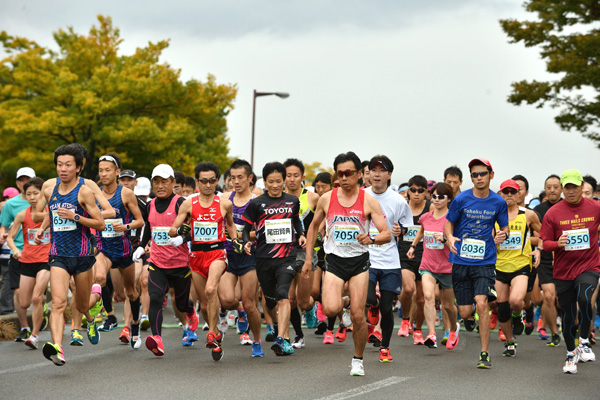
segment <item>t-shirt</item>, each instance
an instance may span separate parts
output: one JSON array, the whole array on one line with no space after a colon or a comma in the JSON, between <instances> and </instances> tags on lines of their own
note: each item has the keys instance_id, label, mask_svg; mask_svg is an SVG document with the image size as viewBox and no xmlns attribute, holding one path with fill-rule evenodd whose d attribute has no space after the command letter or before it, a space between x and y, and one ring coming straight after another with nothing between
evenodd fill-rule
<instances>
[{"instance_id":1,"label":"t-shirt","mask_svg":"<svg viewBox=\"0 0 600 400\"><path fill-rule=\"evenodd\" d=\"M540 222L543 222L544 217L548 210L556 204L563 200L561 199L556 203L552 203L549 201L544 202L540 204L533 209L538 215ZM553 256L552 252L550 252L543 250L541 252L540 265L547 267L552 268Z\"/></svg>"},{"instance_id":2,"label":"t-shirt","mask_svg":"<svg viewBox=\"0 0 600 400\"><path fill-rule=\"evenodd\" d=\"M411 209L405 199L399 194L388 187L386 191L380 194L374 193L371 186L364 191L377 200L382 209L387 224L390 231L390 233L395 222L397 222L401 225L405 226L410 225L413 221ZM375 244L369 246L371 268L380 269L396 269L400 268L400 260L396 244L396 240L393 235L389 243L377 245ZM369 234L373 238L379 233L372 221L371 220Z\"/></svg>"},{"instance_id":3,"label":"t-shirt","mask_svg":"<svg viewBox=\"0 0 600 400\"><path fill-rule=\"evenodd\" d=\"M5 227L8 231L12 224L18 213L24 210L30 206L27 200L23 199L20 195L7 200L2 210L1 215L1 225ZM15 246L22 251L24 243L23 244L22 228L19 228L18 232L14 239Z\"/></svg>"},{"instance_id":4,"label":"t-shirt","mask_svg":"<svg viewBox=\"0 0 600 400\"><path fill-rule=\"evenodd\" d=\"M600 202L590 200L582 198L581 202L575 205L565 201L558 203L545 214L540 233L540 237L545 241L557 241L561 235L567 234L569 239L566 247L553 249L551 246L548 250L554 250L554 264L553 275L554 279L571 280L588 270L600 271L600 254L597 247L598 237L598 228L600 224Z\"/></svg>"},{"instance_id":5,"label":"t-shirt","mask_svg":"<svg viewBox=\"0 0 600 400\"><path fill-rule=\"evenodd\" d=\"M493 236L494 225L497 221L500 228L508 226L508 212L506 201L500 196L491 190L486 198L478 198L473 195L473 190L468 190L460 193L452 202L446 217L454 226L453 236L461 240L454 243L458 254L449 253L449 259L451 263L467 265L485 265L496 264L496 247Z\"/></svg>"},{"instance_id":6,"label":"t-shirt","mask_svg":"<svg viewBox=\"0 0 600 400\"><path fill-rule=\"evenodd\" d=\"M250 224L255 224L256 239L257 245L256 258L271 259L289 257L296 257L296 252L295 243L297 239L294 230L294 218L299 222L299 201L297 197L284 193L279 198L273 198L266 193L251 200L243 214L241 219Z\"/></svg>"},{"instance_id":7,"label":"t-shirt","mask_svg":"<svg viewBox=\"0 0 600 400\"><path fill-rule=\"evenodd\" d=\"M427 270L436 273L452 273L452 264L448 261L449 253L449 248L443 243L435 239L434 234L438 232L443 234L446 221L446 216L436 219L433 215L434 210L422 215L418 221L424 230L423 251L423 255L421 260L420 269Z\"/></svg>"}]
</instances>

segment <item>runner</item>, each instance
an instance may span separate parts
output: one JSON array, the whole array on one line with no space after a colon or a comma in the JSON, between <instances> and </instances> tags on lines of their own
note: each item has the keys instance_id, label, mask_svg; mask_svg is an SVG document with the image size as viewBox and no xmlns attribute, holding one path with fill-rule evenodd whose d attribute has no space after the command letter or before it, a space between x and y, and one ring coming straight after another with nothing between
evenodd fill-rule
<instances>
[{"instance_id":1,"label":"runner","mask_svg":"<svg viewBox=\"0 0 600 400\"><path fill-rule=\"evenodd\" d=\"M598 284L600 273L600 257L598 249L598 231L600 224L600 203L582 198L583 186L583 177L578 170L571 169L563 172L560 181L565 199L546 212L542 225L540 236L543 241L543 247L546 252L554 252L554 268L553 273L558 299L562 312L563 336L568 350L563 372L576 374L578 361L584 362L595 361L595 356L590 346L588 335L590 331L592 312L591 296ZM574 342L579 331L579 344L577 349Z\"/></svg>"},{"instance_id":2,"label":"runner","mask_svg":"<svg viewBox=\"0 0 600 400\"><path fill-rule=\"evenodd\" d=\"M473 300L480 319L479 330L481 345L481 351L477 365L478 368L492 368L489 353L490 321L488 301L495 301L496 295L494 288L495 280L496 248L495 243L500 243L505 240L509 231L507 207L504 199L489 189L490 182L495 175L489 160L478 158L469 163L470 176L474 185L473 189L462 192L452 201L446 219L445 232L451 253L448 260L453 263L452 276L454 290L461 317L466 319L473 313ZM495 221L499 224L501 230L496 233L496 237L492 236Z\"/></svg>"},{"instance_id":3,"label":"runner","mask_svg":"<svg viewBox=\"0 0 600 400\"><path fill-rule=\"evenodd\" d=\"M348 152L337 156L334 161L334 167L341 186L323 195L319 200L309 232L306 248L306 261L302 270L304 277L308 280L312 264L311 259L318 229L325 218L327 222L327 237L324 245L326 254L326 272L323 278L322 300L324 313L328 316L336 316L344 306L342 299L345 282L348 282L351 301L350 305L353 328L354 352L350 374L354 376L364 376L363 356L367 338L367 328L365 322L365 310L369 281L369 259L368 244L385 244L391 242L391 236L380 206L374 198L359 188L358 183L363 174L360 160L354 152ZM379 234L373 238L369 236L367 224L371 218Z\"/></svg>"},{"instance_id":4,"label":"runner","mask_svg":"<svg viewBox=\"0 0 600 400\"><path fill-rule=\"evenodd\" d=\"M455 165L447 168L444 172L444 183L448 184L452 188L453 192L452 198L456 197L461 191L460 188L463 182L463 175L461 170Z\"/></svg>"}]
</instances>

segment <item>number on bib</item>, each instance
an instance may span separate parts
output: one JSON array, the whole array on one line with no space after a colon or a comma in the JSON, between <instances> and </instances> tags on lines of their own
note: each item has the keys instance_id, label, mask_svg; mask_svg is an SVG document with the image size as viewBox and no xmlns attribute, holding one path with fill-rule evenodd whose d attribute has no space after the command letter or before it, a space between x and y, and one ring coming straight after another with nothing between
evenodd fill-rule
<instances>
[{"instance_id":1,"label":"number on bib","mask_svg":"<svg viewBox=\"0 0 600 400\"><path fill-rule=\"evenodd\" d=\"M357 237L360 233L360 227L353 225L341 225L335 226L333 232L336 245L343 246L349 246L357 242Z\"/></svg>"},{"instance_id":2,"label":"number on bib","mask_svg":"<svg viewBox=\"0 0 600 400\"><path fill-rule=\"evenodd\" d=\"M208 222L194 221L193 227L194 231L193 240L196 242L213 242L218 240L218 224L215 222Z\"/></svg>"},{"instance_id":3,"label":"number on bib","mask_svg":"<svg viewBox=\"0 0 600 400\"><path fill-rule=\"evenodd\" d=\"M403 236L403 241L406 242L410 242L412 243L417 234L421 227L422 226L416 225L415 226L411 226L407 227L407 231L406 232ZM421 239L422 243L423 239Z\"/></svg>"},{"instance_id":4,"label":"number on bib","mask_svg":"<svg viewBox=\"0 0 600 400\"><path fill-rule=\"evenodd\" d=\"M77 229L75 221L62 218L59 215L56 211L52 211L52 218L53 230L57 232L66 231L72 231Z\"/></svg>"},{"instance_id":5,"label":"number on bib","mask_svg":"<svg viewBox=\"0 0 600 400\"><path fill-rule=\"evenodd\" d=\"M169 235L168 233L170 229L169 227L153 227L152 230L152 239L155 244L161 246L169 245Z\"/></svg>"},{"instance_id":6,"label":"number on bib","mask_svg":"<svg viewBox=\"0 0 600 400\"><path fill-rule=\"evenodd\" d=\"M511 231L509 236L503 242L499 244L499 250L521 250L522 246L522 240L521 233L517 231Z\"/></svg>"},{"instance_id":7,"label":"number on bib","mask_svg":"<svg viewBox=\"0 0 600 400\"><path fill-rule=\"evenodd\" d=\"M484 259L485 255L485 248L486 246L485 241L476 239L464 238L461 242L460 253L460 257L470 259L480 260Z\"/></svg>"},{"instance_id":8,"label":"number on bib","mask_svg":"<svg viewBox=\"0 0 600 400\"><path fill-rule=\"evenodd\" d=\"M35 236L39 229L35 228L33 229L28 229L27 234L28 244L31 245L38 245L35 241ZM46 245L50 243L50 231L51 230L47 229L44 232L43 237L42 235L41 245Z\"/></svg>"},{"instance_id":9,"label":"number on bib","mask_svg":"<svg viewBox=\"0 0 600 400\"><path fill-rule=\"evenodd\" d=\"M124 221L120 218L116 219L106 219L105 222L105 229L102 233L102 237L105 238L110 238L122 236L124 235L124 232L118 232L114 231L113 223L114 224L118 223L122 225Z\"/></svg>"},{"instance_id":10,"label":"number on bib","mask_svg":"<svg viewBox=\"0 0 600 400\"><path fill-rule=\"evenodd\" d=\"M590 238L589 231L586 227L585 229L563 231L563 234L567 234L567 243L565 247L565 251L572 251L588 249L590 248Z\"/></svg>"},{"instance_id":11,"label":"number on bib","mask_svg":"<svg viewBox=\"0 0 600 400\"><path fill-rule=\"evenodd\" d=\"M428 249L435 250L441 250L444 248L444 244L440 241L436 239L434 235L437 232L429 231L424 231L424 239L423 239L425 247Z\"/></svg>"}]
</instances>

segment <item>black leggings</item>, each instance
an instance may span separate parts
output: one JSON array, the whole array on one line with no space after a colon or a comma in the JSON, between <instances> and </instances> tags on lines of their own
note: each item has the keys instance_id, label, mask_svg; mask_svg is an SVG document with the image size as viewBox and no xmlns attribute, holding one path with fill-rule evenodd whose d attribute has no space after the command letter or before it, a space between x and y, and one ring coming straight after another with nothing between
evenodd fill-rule
<instances>
[{"instance_id":1,"label":"black leggings","mask_svg":"<svg viewBox=\"0 0 600 400\"><path fill-rule=\"evenodd\" d=\"M257 276L265 298L265 302L268 308L272 309L276 307L279 300L288 299L290 286L295 276L295 271L293 267L295 264L295 257L289 257L278 259L257 259Z\"/></svg>"},{"instance_id":2,"label":"black leggings","mask_svg":"<svg viewBox=\"0 0 600 400\"><path fill-rule=\"evenodd\" d=\"M151 263L149 266L148 291L150 298L149 318L153 335L161 335L163 317L162 314L162 306L165 295L169 289L169 283L173 286L175 294L175 301L177 309L181 312L185 312L189 316L193 314L194 310L192 303L189 299L189 295L191 284L191 271L186 267L170 269L166 269L160 268Z\"/></svg>"},{"instance_id":3,"label":"black leggings","mask_svg":"<svg viewBox=\"0 0 600 400\"><path fill-rule=\"evenodd\" d=\"M380 322L382 333L382 338L381 347L389 347L389 345L394 327L394 321L393 304L397 295L393 292L384 290L380 292L380 297L379 304L381 316L381 322ZM372 305L377 304L376 289L376 282L369 280L369 283L367 299L367 305Z\"/></svg>"}]
</instances>

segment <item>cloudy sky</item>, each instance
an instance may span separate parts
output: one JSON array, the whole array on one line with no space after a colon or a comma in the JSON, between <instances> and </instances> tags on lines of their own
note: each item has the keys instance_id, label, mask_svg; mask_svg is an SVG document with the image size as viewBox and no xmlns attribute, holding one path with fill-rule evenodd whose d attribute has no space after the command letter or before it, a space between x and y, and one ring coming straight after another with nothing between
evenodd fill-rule
<instances>
[{"instance_id":1,"label":"cloudy sky","mask_svg":"<svg viewBox=\"0 0 600 400\"><path fill-rule=\"evenodd\" d=\"M78 32L87 33L99 13L112 17L124 40L122 54L131 54L135 48L166 38L172 42L161 60L182 71L182 79L203 79L211 72L219 82L238 84L238 96L228 120L231 155L250 159L250 145L253 90L290 92L290 97L284 100L273 96L257 98L255 166L260 170L265 162L293 157L330 166L337 153L353 150L364 160L383 152L395 162L394 183L399 183L418 173L439 181L445 168L456 163L467 173L466 163L476 156L490 159L497 174L492 189L517 172L529 177L533 191L540 191L546 176L572 167L600 178L596 147L577 133L562 132L552 121L556 110L514 106L506 102L511 82L523 79L549 79L537 50L509 43L498 22L500 18L533 18L522 10L522 0L395 0L365 1L347 0L161 1L106 1L101 2L25 0L4 0L0 2L0 27L10 34L24 36L47 46L54 46L51 34L60 27L73 26ZM471 187L468 177L463 187Z\"/></svg>"}]
</instances>

